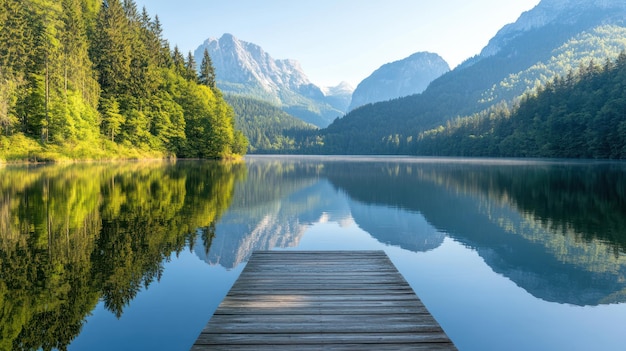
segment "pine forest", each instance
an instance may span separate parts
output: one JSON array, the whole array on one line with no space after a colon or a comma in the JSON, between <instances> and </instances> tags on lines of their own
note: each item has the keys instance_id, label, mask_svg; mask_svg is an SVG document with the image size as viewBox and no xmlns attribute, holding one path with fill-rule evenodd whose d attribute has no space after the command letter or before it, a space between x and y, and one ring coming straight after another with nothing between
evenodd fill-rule
<instances>
[{"instance_id":1,"label":"pine forest","mask_svg":"<svg viewBox=\"0 0 626 351\"><path fill-rule=\"evenodd\" d=\"M57 161L79 159L120 159L176 157L224 159L244 154L247 148L247 139L234 127L234 113L215 84L215 75L210 56L205 54L199 70L192 54L186 55L163 38L159 16L150 17L146 9L139 10L133 0L0 0L0 160Z\"/></svg>"},{"instance_id":2,"label":"pine forest","mask_svg":"<svg viewBox=\"0 0 626 351\"><path fill-rule=\"evenodd\" d=\"M564 76L558 76L534 92L524 95L519 102L511 107L503 104L465 118L460 118L434 129L421 133L413 147L412 153L424 155L512 157L588 158L603 159L626 159L626 52L622 52L615 61L607 60L602 64L591 61Z\"/></svg>"}]
</instances>

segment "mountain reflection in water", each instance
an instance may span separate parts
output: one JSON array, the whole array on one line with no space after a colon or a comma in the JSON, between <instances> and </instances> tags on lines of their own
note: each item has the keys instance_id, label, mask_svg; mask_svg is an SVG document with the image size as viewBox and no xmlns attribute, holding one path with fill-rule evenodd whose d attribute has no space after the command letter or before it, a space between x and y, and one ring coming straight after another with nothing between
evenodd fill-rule
<instances>
[{"instance_id":1,"label":"mountain reflection in water","mask_svg":"<svg viewBox=\"0 0 626 351\"><path fill-rule=\"evenodd\" d=\"M596 305L626 301L626 192L625 166L621 164L615 164L514 161L508 162L440 162L428 159L417 162L413 159L363 161L352 159L348 162L319 159L282 161L260 158L248 163L249 173L265 176L250 178L236 190L232 207L217 226L216 236L206 261L229 268L247 260L253 250L296 246L307 227L330 214L333 221L352 221L382 243L417 252L432 250L440 245L446 235L476 250L495 272L502 274L538 298L548 301L578 305ZM267 189L268 181L276 196L255 197L250 189Z\"/></svg>"},{"instance_id":2,"label":"mountain reflection in water","mask_svg":"<svg viewBox=\"0 0 626 351\"><path fill-rule=\"evenodd\" d=\"M507 278L537 298L547 301L582 306L595 306L626 302L626 165L619 163L394 158L250 157L245 164L205 162L90 164L45 166L10 166L0 170L0 299L2 303L0 350L65 349L81 332L86 318L101 300L107 310L119 318L140 291L160 282L166 261L187 249L209 264L232 269L247 261L253 250L298 247L310 228L320 223L338 223L338 230L359 227L384 247L396 247L409 252L430 252L441 246L448 237L475 251L493 271Z\"/></svg>"}]
</instances>

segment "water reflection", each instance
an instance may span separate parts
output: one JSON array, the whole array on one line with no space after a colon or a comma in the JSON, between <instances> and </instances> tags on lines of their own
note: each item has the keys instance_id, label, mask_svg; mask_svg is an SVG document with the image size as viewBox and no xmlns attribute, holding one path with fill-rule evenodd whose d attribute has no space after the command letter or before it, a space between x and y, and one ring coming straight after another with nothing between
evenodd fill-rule
<instances>
[{"instance_id":1,"label":"water reflection","mask_svg":"<svg viewBox=\"0 0 626 351\"><path fill-rule=\"evenodd\" d=\"M594 305L626 301L626 256L624 250L626 239L625 173L623 164L525 162L445 162L407 159L363 161L359 159L329 161L324 159L284 159L262 158L252 160L248 166L253 177L238 188L232 208L217 225L216 238L221 238L219 246L214 242L206 261L232 267L246 260L253 250L296 246L307 227L330 216L337 222L353 222L383 244L397 246L416 252L432 250L440 245L446 234L476 250L494 271L504 275L535 296L543 300L578 305ZM263 189L265 184L272 184L272 196L255 197L250 189Z\"/></svg>"},{"instance_id":2,"label":"water reflection","mask_svg":"<svg viewBox=\"0 0 626 351\"><path fill-rule=\"evenodd\" d=\"M197 230L203 233L211 232L202 229L211 228L230 204L236 180L245 176L245 165L212 163L174 164L150 163L126 163L117 165L80 165L33 167L10 167L1 171L0 182L0 301L2 308L0 315L0 350L64 349L79 334L85 318L101 299L109 310L119 317L138 291L159 279L163 270L163 262L173 252L179 252L195 240Z\"/></svg>"},{"instance_id":3,"label":"water reflection","mask_svg":"<svg viewBox=\"0 0 626 351\"><path fill-rule=\"evenodd\" d=\"M372 203L381 203L422 213L428 222L461 242L476 249L493 270L506 276L535 296L548 301L581 305L593 305L623 301L626 256L623 252L626 235L625 176L623 165L557 164L531 164L493 165L471 164L410 163L406 164L381 164L375 172L364 172L365 164L353 164L347 172L359 175L361 184L382 184L376 187L364 186L351 181L344 168L329 171L329 179L343 188L351 197Z\"/></svg>"},{"instance_id":4,"label":"water reflection","mask_svg":"<svg viewBox=\"0 0 626 351\"><path fill-rule=\"evenodd\" d=\"M355 222L364 230L369 233L380 242L387 245L397 246L415 252L424 252L432 250L440 246L445 238L445 234L434 227L427 221L421 213L408 211L402 208L364 203L352 200L349 203L351 214Z\"/></svg>"},{"instance_id":5,"label":"water reflection","mask_svg":"<svg viewBox=\"0 0 626 351\"><path fill-rule=\"evenodd\" d=\"M584 306L626 302L626 166L619 163L512 161L359 158L298 158L260 157L248 159L246 165L203 162L92 164L33 167L5 167L0 172L0 350L63 349L81 332L85 318L100 300L115 316L121 316L139 290L158 282L163 273L164 261L188 247L205 262L231 269L246 261L254 249L297 248L310 229L321 223L334 222L338 231L357 226L384 246L394 246L410 252L428 252L436 249L450 237L475 251L494 270L541 300Z\"/></svg>"}]
</instances>

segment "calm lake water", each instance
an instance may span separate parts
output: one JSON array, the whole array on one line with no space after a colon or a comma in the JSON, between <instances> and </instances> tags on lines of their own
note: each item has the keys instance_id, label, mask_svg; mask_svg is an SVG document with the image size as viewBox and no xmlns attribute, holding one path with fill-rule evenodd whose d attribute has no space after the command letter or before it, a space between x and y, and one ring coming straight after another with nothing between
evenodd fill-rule
<instances>
[{"instance_id":1,"label":"calm lake water","mask_svg":"<svg viewBox=\"0 0 626 351\"><path fill-rule=\"evenodd\" d=\"M271 157L248 157L243 164L226 164L196 161L89 164L38 166L6 166L0 170L0 350L66 349L71 350L188 350L255 250L331 250L383 249L460 350L624 350L626 337L626 163L525 160L385 158Z\"/></svg>"}]
</instances>

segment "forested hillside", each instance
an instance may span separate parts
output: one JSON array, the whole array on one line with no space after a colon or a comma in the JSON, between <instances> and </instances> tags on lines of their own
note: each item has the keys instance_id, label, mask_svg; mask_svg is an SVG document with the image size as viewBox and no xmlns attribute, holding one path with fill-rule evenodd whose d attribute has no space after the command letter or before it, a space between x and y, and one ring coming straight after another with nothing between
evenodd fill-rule
<instances>
[{"instance_id":1,"label":"forested hillside","mask_svg":"<svg viewBox=\"0 0 626 351\"><path fill-rule=\"evenodd\" d=\"M420 94L390 101L367 105L350 112L319 133L320 143L305 151L312 153L385 154L411 154L414 150L411 146L420 133L439 126L444 126L453 119L474 114L502 104L511 104L526 92L531 91L554 78L591 61L602 62L607 58L613 60L626 48L626 27L621 19L616 19L611 11L591 11L565 23L551 24L529 30L511 39L494 55L485 57L481 56L470 59L455 69L432 82L427 90Z\"/></svg>"},{"instance_id":2,"label":"forested hillside","mask_svg":"<svg viewBox=\"0 0 626 351\"><path fill-rule=\"evenodd\" d=\"M182 157L221 158L244 153L247 146L242 133L235 130L233 112L215 86L215 78L210 59L203 63L200 75L196 74L196 63L192 54L184 55L175 46L172 51L169 44L162 36L162 28L157 16L151 18L145 8L140 12L133 0L0 0L0 160L29 159L33 160L60 159L97 159L177 156Z\"/></svg>"},{"instance_id":3,"label":"forested hillside","mask_svg":"<svg viewBox=\"0 0 626 351\"><path fill-rule=\"evenodd\" d=\"M279 108L269 103L244 96L226 94L224 99L233 107L235 114L235 126L242 131L244 135L249 141L249 152L254 153L269 153L279 151L285 152L291 150L295 150L295 135L299 135L302 133L309 133L317 129L316 127L290 115Z\"/></svg>"},{"instance_id":4,"label":"forested hillside","mask_svg":"<svg viewBox=\"0 0 626 351\"><path fill-rule=\"evenodd\" d=\"M602 64L592 61L575 72L571 70L566 76L559 76L538 90L535 94L526 95L520 102L518 107L512 108L503 105L467 118L462 118L439 128L422 133L413 146L412 153L424 155L472 156L541 157L626 159L626 51L623 51L616 61L607 61Z\"/></svg>"}]
</instances>

